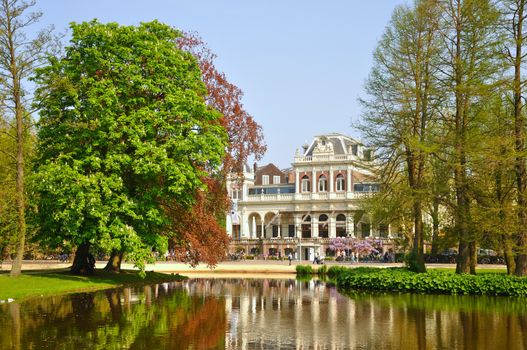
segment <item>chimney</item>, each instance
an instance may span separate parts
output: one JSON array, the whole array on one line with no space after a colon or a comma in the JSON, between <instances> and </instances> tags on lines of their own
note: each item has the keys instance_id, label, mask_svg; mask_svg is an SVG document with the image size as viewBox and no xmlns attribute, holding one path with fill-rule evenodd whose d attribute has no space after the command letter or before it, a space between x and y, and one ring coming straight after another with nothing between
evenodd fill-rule
<instances>
[{"instance_id":1,"label":"chimney","mask_svg":"<svg viewBox=\"0 0 527 350\"><path fill-rule=\"evenodd\" d=\"M258 163L254 162L253 167L253 172L256 173L257 168L257 164Z\"/></svg>"}]
</instances>

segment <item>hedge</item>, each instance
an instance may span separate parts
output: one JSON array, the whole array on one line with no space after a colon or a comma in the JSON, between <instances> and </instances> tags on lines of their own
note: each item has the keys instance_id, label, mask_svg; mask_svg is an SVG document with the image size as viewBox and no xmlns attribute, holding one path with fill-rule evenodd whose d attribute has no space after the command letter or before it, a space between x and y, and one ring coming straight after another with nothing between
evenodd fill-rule
<instances>
[{"instance_id":1,"label":"hedge","mask_svg":"<svg viewBox=\"0 0 527 350\"><path fill-rule=\"evenodd\" d=\"M328 269L328 276L335 280L338 287L347 291L360 290L405 292L434 294L469 295L510 296L527 296L527 278L514 277L502 274L460 275L453 272L430 270L426 273L414 273L402 268L377 269L373 268L359 268L353 269L338 267Z\"/></svg>"}]
</instances>

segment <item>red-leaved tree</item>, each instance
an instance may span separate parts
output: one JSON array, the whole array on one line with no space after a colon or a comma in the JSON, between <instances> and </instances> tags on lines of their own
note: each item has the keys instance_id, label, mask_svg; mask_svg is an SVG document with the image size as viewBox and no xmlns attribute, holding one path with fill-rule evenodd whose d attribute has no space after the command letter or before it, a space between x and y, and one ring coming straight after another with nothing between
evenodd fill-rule
<instances>
[{"instance_id":1,"label":"red-leaved tree","mask_svg":"<svg viewBox=\"0 0 527 350\"><path fill-rule=\"evenodd\" d=\"M266 150L262 128L243 107L242 101L243 93L240 88L228 81L224 73L218 71L214 64L216 56L196 33L186 33L178 40L178 46L182 49L193 54L197 58L208 93L206 100L211 107L222 113L223 117L220 121L227 131L228 137L228 146L221 171L210 169L208 178L203 180L208 189L196 191L194 205L190 210L176 203L167 204L167 211L172 219L173 225L170 230L174 235L170 241L170 247L177 259L194 265L201 261L213 266L225 256L229 240L224 225L225 213L229 210L230 204L226 188L226 180L229 173L237 172L241 180L243 173L243 168L251 156L256 160L261 158Z\"/></svg>"}]
</instances>

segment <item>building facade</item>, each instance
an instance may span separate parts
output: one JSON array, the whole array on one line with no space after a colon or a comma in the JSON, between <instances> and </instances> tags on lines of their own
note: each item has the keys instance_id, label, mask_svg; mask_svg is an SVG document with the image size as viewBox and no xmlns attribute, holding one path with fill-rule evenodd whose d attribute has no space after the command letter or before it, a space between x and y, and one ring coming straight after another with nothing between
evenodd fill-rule
<instances>
[{"instance_id":1,"label":"building facade","mask_svg":"<svg viewBox=\"0 0 527 350\"><path fill-rule=\"evenodd\" d=\"M373 227L369 216L365 214L361 204L365 197L378 190L378 185L374 180L372 170L371 151L359 142L348 136L334 133L315 137L311 143L302 146L302 151L297 150L291 168L282 170L271 164L263 166L244 169L243 180L238 176L231 176L227 184L232 203L231 213L227 217L227 232L232 238L230 252L243 251L245 254L284 257L291 253L298 259L312 260L317 252L323 256L327 254L330 238L351 236L356 237L385 236L389 234L387 227Z\"/></svg>"}]
</instances>

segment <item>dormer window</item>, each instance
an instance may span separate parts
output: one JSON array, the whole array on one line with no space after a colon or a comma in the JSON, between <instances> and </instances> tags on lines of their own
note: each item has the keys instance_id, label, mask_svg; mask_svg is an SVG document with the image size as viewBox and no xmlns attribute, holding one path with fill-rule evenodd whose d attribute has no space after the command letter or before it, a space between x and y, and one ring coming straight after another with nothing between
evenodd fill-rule
<instances>
[{"instance_id":1,"label":"dormer window","mask_svg":"<svg viewBox=\"0 0 527 350\"><path fill-rule=\"evenodd\" d=\"M280 176L273 176L273 184L280 184L280 180L281 180Z\"/></svg>"},{"instance_id":2,"label":"dormer window","mask_svg":"<svg viewBox=\"0 0 527 350\"><path fill-rule=\"evenodd\" d=\"M321 192L326 192L327 190L327 179L325 175L321 175L319 178L318 185L318 191Z\"/></svg>"},{"instance_id":3,"label":"dormer window","mask_svg":"<svg viewBox=\"0 0 527 350\"><path fill-rule=\"evenodd\" d=\"M301 191L304 192L310 192L310 180L308 176L306 175L305 174L302 178L301 183Z\"/></svg>"},{"instance_id":4,"label":"dormer window","mask_svg":"<svg viewBox=\"0 0 527 350\"><path fill-rule=\"evenodd\" d=\"M269 185L269 175L262 175L262 185Z\"/></svg>"}]
</instances>

